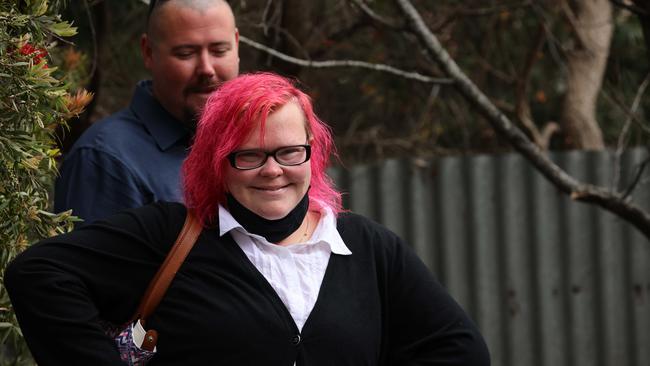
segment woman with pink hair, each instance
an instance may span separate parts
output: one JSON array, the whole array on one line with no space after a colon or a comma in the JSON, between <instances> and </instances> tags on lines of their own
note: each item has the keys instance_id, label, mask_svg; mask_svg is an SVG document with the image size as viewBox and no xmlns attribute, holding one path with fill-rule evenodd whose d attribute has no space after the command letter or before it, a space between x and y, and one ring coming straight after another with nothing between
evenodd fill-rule
<instances>
[{"instance_id":1,"label":"woman with pink hair","mask_svg":"<svg viewBox=\"0 0 650 366\"><path fill-rule=\"evenodd\" d=\"M5 281L31 352L42 365L76 364L119 365L121 361L102 323L123 324L134 311L139 298L177 236L188 212L197 217L204 228L154 313L147 320L147 326L158 330L157 350L151 365L420 365L489 365L489 353L475 325L404 242L383 226L341 209L341 198L325 171L334 149L330 130L314 113L310 98L287 79L270 73L247 74L227 82L209 98L197 128L194 145L183 167L185 204L161 202L119 214L33 246L17 258L6 273Z\"/></svg>"},{"instance_id":2,"label":"woman with pink hair","mask_svg":"<svg viewBox=\"0 0 650 366\"><path fill-rule=\"evenodd\" d=\"M326 174L329 158L333 151L333 143L330 130L313 112L310 98L285 79L269 73L259 73L240 77L236 83L227 83L211 96L200 119L192 150L183 166L184 185L186 204L195 211L200 219L207 223L212 222L217 214L219 205L230 208L237 200L261 217L282 218L304 198L301 207L316 210L328 208L336 215L341 211L341 197ZM261 214L263 210L270 210L278 205L283 206L275 213ZM318 215L307 215L306 226ZM278 226L274 223L268 223L272 229Z\"/></svg>"}]
</instances>

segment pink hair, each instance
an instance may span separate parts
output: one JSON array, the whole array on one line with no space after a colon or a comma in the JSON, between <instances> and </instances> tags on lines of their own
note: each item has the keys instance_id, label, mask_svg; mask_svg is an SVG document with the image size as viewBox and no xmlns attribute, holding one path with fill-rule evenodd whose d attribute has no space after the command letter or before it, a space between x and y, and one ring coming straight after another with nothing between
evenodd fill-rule
<instances>
[{"instance_id":1,"label":"pink hair","mask_svg":"<svg viewBox=\"0 0 650 366\"><path fill-rule=\"evenodd\" d=\"M337 214L342 211L341 194L334 187L332 180L327 176L326 171L331 154L336 153L330 128L315 115L310 97L298 89L291 80L271 73L254 73L242 75L225 83L209 97L197 126L195 138L190 154L184 162L182 168L185 202L188 208L194 209L199 219L206 224L213 222L217 212L218 204L226 205L226 191L225 174L228 164L227 155L238 148L248 137L259 122L263 131L268 116L282 106L291 101L298 102L305 116L307 133L311 141L312 154L309 163L311 167L310 207L322 208L321 204L328 206Z\"/></svg>"}]
</instances>

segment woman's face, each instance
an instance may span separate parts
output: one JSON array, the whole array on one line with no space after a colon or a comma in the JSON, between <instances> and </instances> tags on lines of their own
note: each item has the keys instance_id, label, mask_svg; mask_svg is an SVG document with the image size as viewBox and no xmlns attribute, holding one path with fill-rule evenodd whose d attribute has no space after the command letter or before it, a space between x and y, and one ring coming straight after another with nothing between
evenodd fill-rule
<instances>
[{"instance_id":1,"label":"woman's face","mask_svg":"<svg viewBox=\"0 0 650 366\"><path fill-rule=\"evenodd\" d=\"M258 168L247 170L239 170L227 165L225 184L228 192L241 204L258 215L267 219L272 220L283 218L296 206L306 193L310 184L311 170L309 161L297 166L285 166L278 164L273 157L269 156L264 165ZM305 117L299 105L295 102L289 102L268 116L265 128L264 142L266 146L260 146L260 125L256 127L248 138L237 150L260 149L270 151L286 146L308 144L308 139L305 127Z\"/></svg>"}]
</instances>

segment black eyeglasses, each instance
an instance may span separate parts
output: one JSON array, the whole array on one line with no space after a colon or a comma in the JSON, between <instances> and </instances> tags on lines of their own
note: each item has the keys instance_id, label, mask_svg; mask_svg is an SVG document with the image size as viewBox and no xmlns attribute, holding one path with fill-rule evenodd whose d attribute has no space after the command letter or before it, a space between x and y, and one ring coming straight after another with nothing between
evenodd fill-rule
<instances>
[{"instance_id":1,"label":"black eyeglasses","mask_svg":"<svg viewBox=\"0 0 650 366\"><path fill-rule=\"evenodd\" d=\"M310 159L311 149L311 145L296 145L281 147L272 151L266 151L259 149L254 149L234 151L228 155L228 160L233 168L241 170L249 170L259 168L265 164L269 156L272 156L277 163L284 166L294 166L303 164Z\"/></svg>"}]
</instances>

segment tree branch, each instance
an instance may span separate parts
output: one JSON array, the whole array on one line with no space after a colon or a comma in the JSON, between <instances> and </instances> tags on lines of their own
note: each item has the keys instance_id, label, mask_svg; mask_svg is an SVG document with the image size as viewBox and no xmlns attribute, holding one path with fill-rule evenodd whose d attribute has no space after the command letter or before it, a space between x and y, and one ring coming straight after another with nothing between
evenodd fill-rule
<instances>
[{"instance_id":1,"label":"tree branch","mask_svg":"<svg viewBox=\"0 0 650 366\"><path fill-rule=\"evenodd\" d=\"M650 126L646 126L643 122L638 115L631 114L627 106L617 95L608 93L606 90L603 90L602 94L605 99L619 109L621 113L625 114L626 118L631 119L636 125L640 129L649 134L650 134Z\"/></svg>"},{"instance_id":2,"label":"tree branch","mask_svg":"<svg viewBox=\"0 0 650 366\"><path fill-rule=\"evenodd\" d=\"M632 194L637 185L640 181L644 171L650 161L650 158L646 158L641 164L638 168L635 176L632 182L629 186L627 190L624 192L622 197L625 198Z\"/></svg>"},{"instance_id":3,"label":"tree branch","mask_svg":"<svg viewBox=\"0 0 650 366\"><path fill-rule=\"evenodd\" d=\"M508 3L497 4L492 6L488 6L481 8L468 8L461 5L461 9L459 11L460 14L466 16L484 16L493 14L508 9L515 9L519 8L526 7L533 5L533 1L529 0L522 1L515 1Z\"/></svg>"},{"instance_id":4,"label":"tree branch","mask_svg":"<svg viewBox=\"0 0 650 366\"><path fill-rule=\"evenodd\" d=\"M275 39L279 35L283 36L288 41L288 45L293 46L295 51L307 58L309 57L309 52L304 48L302 43L292 34L285 29L277 25L271 25L261 23L263 24L254 24L250 26L253 28L261 28L266 36L267 31L271 29L275 32ZM268 55L269 59L272 59L271 55ZM271 49L275 49L274 48L266 46Z\"/></svg>"},{"instance_id":5,"label":"tree branch","mask_svg":"<svg viewBox=\"0 0 650 366\"><path fill-rule=\"evenodd\" d=\"M94 24L94 20L90 10L90 6L88 2L84 0L84 6L86 15L88 19L90 31L91 31L91 36L93 47L93 57L92 61L91 70L89 74L92 78L94 76L97 69L98 55L98 48L97 37Z\"/></svg>"},{"instance_id":6,"label":"tree branch","mask_svg":"<svg viewBox=\"0 0 650 366\"><path fill-rule=\"evenodd\" d=\"M263 51L284 61L306 67L319 68L344 67L352 67L363 68L392 74L409 79L416 80L421 82L439 84L452 84L454 80L447 78L437 78L424 75L414 72L407 72L385 64L376 64L362 61L352 60L339 60L317 61L308 60L296 58L285 54L240 35L241 42L259 50Z\"/></svg>"},{"instance_id":7,"label":"tree branch","mask_svg":"<svg viewBox=\"0 0 650 366\"><path fill-rule=\"evenodd\" d=\"M542 48L546 39L546 33L544 25L540 22L533 44L528 53L522 74L518 81L516 96L516 115L524 127L528 129L533 138L533 141L541 148L546 150L548 146L548 140L543 142L541 133L534 122L530 110L530 106L528 100L528 91L532 72L534 65L538 59L538 55Z\"/></svg>"},{"instance_id":8,"label":"tree branch","mask_svg":"<svg viewBox=\"0 0 650 366\"><path fill-rule=\"evenodd\" d=\"M628 4L623 1L617 0L610 0L610 2L614 5L627 10L636 15L640 17L648 17L650 14L642 8L633 4Z\"/></svg>"},{"instance_id":9,"label":"tree branch","mask_svg":"<svg viewBox=\"0 0 650 366\"><path fill-rule=\"evenodd\" d=\"M618 188L620 176L620 160L624 149L627 144L629 134L629 130L635 115L639 107L642 97L650 82L650 73L648 73L639 87L637 91L628 115L618 139L616 153L615 151L614 176L614 180L612 184L613 190ZM631 194L639 180L640 172L623 195L624 198ZM642 172L647 162L645 160L640 170Z\"/></svg>"},{"instance_id":10,"label":"tree branch","mask_svg":"<svg viewBox=\"0 0 650 366\"><path fill-rule=\"evenodd\" d=\"M267 0L262 16L262 24L263 32L264 36L268 36L269 27L268 26L267 21L269 18L271 7L273 0Z\"/></svg>"},{"instance_id":11,"label":"tree branch","mask_svg":"<svg viewBox=\"0 0 650 366\"><path fill-rule=\"evenodd\" d=\"M359 7L364 14L374 21L378 23L393 29L402 30L405 28L405 24L397 20L385 17L380 15L375 12L362 0L349 0L353 3L358 7Z\"/></svg>"},{"instance_id":12,"label":"tree branch","mask_svg":"<svg viewBox=\"0 0 650 366\"><path fill-rule=\"evenodd\" d=\"M460 93L484 115L493 128L510 142L516 150L532 163L534 167L559 189L570 195L572 199L595 204L612 212L634 225L648 238L650 238L650 215L637 205L624 199L618 194L614 194L603 188L581 182L568 174L551 161L538 147L531 142L523 132L512 123L466 75L455 62L426 25L418 12L409 0L395 0L401 10L408 20L412 29L418 36L426 50L430 53L440 66L454 81Z\"/></svg>"},{"instance_id":13,"label":"tree branch","mask_svg":"<svg viewBox=\"0 0 650 366\"><path fill-rule=\"evenodd\" d=\"M641 24L643 32L646 49L646 55L650 50L650 3L646 0L632 0L635 5L644 11L644 14L637 14Z\"/></svg>"}]
</instances>

